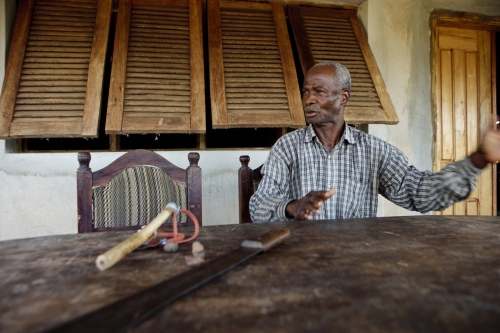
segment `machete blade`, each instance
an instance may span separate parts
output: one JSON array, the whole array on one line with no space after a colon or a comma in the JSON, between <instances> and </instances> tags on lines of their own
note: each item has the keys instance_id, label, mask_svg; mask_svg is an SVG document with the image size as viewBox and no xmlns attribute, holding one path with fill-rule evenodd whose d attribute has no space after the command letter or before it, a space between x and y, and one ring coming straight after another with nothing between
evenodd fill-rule
<instances>
[{"instance_id":1,"label":"machete blade","mask_svg":"<svg viewBox=\"0 0 500 333\"><path fill-rule=\"evenodd\" d=\"M234 250L176 276L117 301L47 330L46 332L125 332L154 315L167 305L223 274L254 256L269 249L285 240L291 234L288 228L271 231L253 240L245 240L238 249Z\"/></svg>"}]
</instances>

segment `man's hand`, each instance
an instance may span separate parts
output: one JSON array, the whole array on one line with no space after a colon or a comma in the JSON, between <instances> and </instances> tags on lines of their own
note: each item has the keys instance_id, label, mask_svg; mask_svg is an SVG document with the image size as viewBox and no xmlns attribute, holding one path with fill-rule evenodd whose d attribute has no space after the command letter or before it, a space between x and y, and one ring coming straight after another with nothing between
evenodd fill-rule
<instances>
[{"instance_id":1,"label":"man's hand","mask_svg":"<svg viewBox=\"0 0 500 333\"><path fill-rule=\"evenodd\" d=\"M483 139L477 151L471 155L471 159L473 163L476 167L483 168L485 167L487 163L495 163L500 160L500 131L498 128L498 118L492 118L492 129L490 129L484 134Z\"/></svg>"},{"instance_id":2,"label":"man's hand","mask_svg":"<svg viewBox=\"0 0 500 333\"><path fill-rule=\"evenodd\" d=\"M495 163L500 160L500 130L490 130L485 133L480 149L483 153L486 160L490 163Z\"/></svg>"},{"instance_id":3,"label":"man's hand","mask_svg":"<svg viewBox=\"0 0 500 333\"><path fill-rule=\"evenodd\" d=\"M302 198L303 199L293 201L288 204L286 208L286 213L287 217L291 217L299 219L303 219L312 220L312 214L321 214L321 208L326 200L330 198L334 195L335 191L333 188L328 191L312 191Z\"/></svg>"}]
</instances>

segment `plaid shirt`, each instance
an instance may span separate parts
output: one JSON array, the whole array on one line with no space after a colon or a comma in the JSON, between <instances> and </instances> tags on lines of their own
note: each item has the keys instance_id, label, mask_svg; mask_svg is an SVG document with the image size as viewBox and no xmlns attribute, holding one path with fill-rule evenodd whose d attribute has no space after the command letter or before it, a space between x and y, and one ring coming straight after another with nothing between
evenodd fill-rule
<instances>
[{"instance_id":1,"label":"plaid shirt","mask_svg":"<svg viewBox=\"0 0 500 333\"><path fill-rule=\"evenodd\" d=\"M317 137L311 125L282 136L272 148L264 164L262 171L263 177L256 192L250 200L251 217L254 222L261 222L289 220L285 214L286 205L293 200L302 198L311 191L335 189L335 195L324 202L321 215L312 214L314 219L339 219L377 217L378 193L401 207L423 213L435 210L442 210L454 203L464 199L472 192L476 185L476 175L482 170L475 167L469 158L449 164L439 172L435 173L418 171L415 167L409 166L407 157L395 147L373 136L347 126L339 143L329 153L323 146Z\"/></svg>"}]
</instances>

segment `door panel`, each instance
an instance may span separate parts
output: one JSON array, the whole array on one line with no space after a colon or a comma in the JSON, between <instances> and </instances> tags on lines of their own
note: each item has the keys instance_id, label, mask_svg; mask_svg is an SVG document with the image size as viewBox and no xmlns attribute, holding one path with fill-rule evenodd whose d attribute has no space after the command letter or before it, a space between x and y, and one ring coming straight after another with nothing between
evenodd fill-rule
<instances>
[{"instance_id":1,"label":"door panel","mask_svg":"<svg viewBox=\"0 0 500 333\"><path fill-rule=\"evenodd\" d=\"M491 39L490 32L464 29L437 27L436 67L436 134L434 172L451 162L461 160L476 150L481 135L487 128L492 111L491 46ZM494 215L495 199L493 195L494 166L488 165L478 178L478 185L475 191L465 200L456 204L437 214L450 215Z\"/></svg>"}]
</instances>

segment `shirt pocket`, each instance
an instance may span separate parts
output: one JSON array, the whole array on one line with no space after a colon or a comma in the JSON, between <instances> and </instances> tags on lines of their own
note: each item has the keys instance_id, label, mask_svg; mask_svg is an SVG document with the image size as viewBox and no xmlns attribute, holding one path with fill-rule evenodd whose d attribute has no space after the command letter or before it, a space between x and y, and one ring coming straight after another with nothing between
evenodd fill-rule
<instances>
[{"instance_id":1,"label":"shirt pocket","mask_svg":"<svg viewBox=\"0 0 500 333\"><path fill-rule=\"evenodd\" d=\"M345 179L341 187L341 193L339 193L338 201L341 207L341 212L342 218L360 218L365 217L364 202L369 199L367 196L367 192L368 184L359 181L354 179Z\"/></svg>"}]
</instances>

